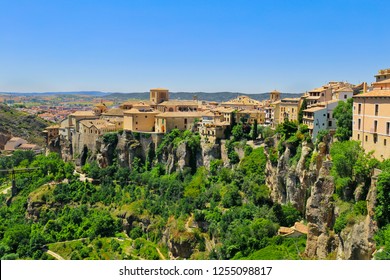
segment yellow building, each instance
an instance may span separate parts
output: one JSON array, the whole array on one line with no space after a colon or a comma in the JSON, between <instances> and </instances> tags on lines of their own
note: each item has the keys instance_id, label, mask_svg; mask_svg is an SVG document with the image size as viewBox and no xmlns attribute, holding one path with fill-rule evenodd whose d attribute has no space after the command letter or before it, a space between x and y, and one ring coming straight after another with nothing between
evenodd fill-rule
<instances>
[{"instance_id":1,"label":"yellow building","mask_svg":"<svg viewBox=\"0 0 390 280\"><path fill-rule=\"evenodd\" d=\"M169 132L174 129L185 130L191 130L195 126L195 122L200 120L202 116L202 112L165 112L159 114L155 116L155 132L160 133L165 133Z\"/></svg>"},{"instance_id":2,"label":"yellow building","mask_svg":"<svg viewBox=\"0 0 390 280\"><path fill-rule=\"evenodd\" d=\"M263 103L257 100L250 98L247 96L241 95L243 96L238 96L238 97L222 103L221 105L225 107L230 107L236 109L256 109L263 106Z\"/></svg>"},{"instance_id":3,"label":"yellow building","mask_svg":"<svg viewBox=\"0 0 390 280\"><path fill-rule=\"evenodd\" d=\"M247 110L240 110L236 112L236 122L238 123L242 120L250 124L254 124L255 120L257 121L257 124L264 124L265 122L265 114L264 110L251 110L245 109Z\"/></svg>"},{"instance_id":4,"label":"yellow building","mask_svg":"<svg viewBox=\"0 0 390 280\"><path fill-rule=\"evenodd\" d=\"M353 109L353 135L351 139L361 141L363 147L367 152L374 151L374 156L378 159L386 159L390 158L390 151L389 147L390 143L390 90L386 89L375 89L375 90L361 94L355 95L353 98L354 102Z\"/></svg>"},{"instance_id":5,"label":"yellow building","mask_svg":"<svg viewBox=\"0 0 390 280\"><path fill-rule=\"evenodd\" d=\"M157 110L161 112L191 112L198 111L199 105L198 101L194 100L167 100L157 105Z\"/></svg>"},{"instance_id":6,"label":"yellow building","mask_svg":"<svg viewBox=\"0 0 390 280\"><path fill-rule=\"evenodd\" d=\"M151 132L155 131L155 116L161 112L156 111L149 107L142 108L138 107L139 108L133 108L124 112L124 123L123 128L128 131L147 132Z\"/></svg>"},{"instance_id":7,"label":"yellow building","mask_svg":"<svg viewBox=\"0 0 390 280\"><path fill-rule=\"evenodd\" d=\"M293 121L298 121L298 116L299 110L301 103L301 98L285 98L280 101L279 108L279 118L278 123L282 123L286 120Z\"/></svg>"}]
</instances>

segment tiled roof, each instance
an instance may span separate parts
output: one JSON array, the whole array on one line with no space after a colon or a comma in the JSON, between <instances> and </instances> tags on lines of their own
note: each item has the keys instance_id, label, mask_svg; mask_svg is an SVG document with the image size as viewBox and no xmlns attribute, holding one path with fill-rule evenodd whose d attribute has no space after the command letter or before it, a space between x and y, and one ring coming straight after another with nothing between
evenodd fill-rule
<instances>
[{"instance_id":1,"label":"tiled roof","mask_svg":"<svg viewBox=\"0 0 390 280\"><path fill-rule=\"evenodd\" d=\"M92 116L96 116L94 112L92 111L77 111L69 115L74 116L84 116L88 117Z\"/></svg>"},{"instance_id":2,"label":"tiled roof","mask_svg":"<svg viewBox=\"0 0 390 280\"><path fill-rule=\"evenodd\" d=\"M124 111L124 114L158 114L159 112L160 111L156 111L152 109L146 110L134 108L132 108L132 109Z\"/></svg>"},{"instance_id":3,"label":"tiled roof","mask_svg":"<svg viewBox=\"0 0 390 280\"><path fill-rule=\"evenodd\" d=\"M167 100L169 101L165 101L157 105L170 106L179 105L186 106L191 105L189 106L194 106L198 105L198 102L193 100Z\"/></svg>"},{"instance_id":4,"label":"tiled roof","mask_svg":"<svg viewBox=\"0 0 390 280\"><path fill-rule=\"evenodd\" d=\"M102 115L115 116L123 116L124 114L122 109L118 108L113 108L109 109L106 113L105 111Z\"/></svg>"},{"instance_id":5,"label":"tiled roof","mask_svg":"<svg viewBox=\"0 0 390 280\"><path fill-rule=\"evenodd\" d=\"M200 117L202 116L202 112L165 112L157 115L156 117L175 117L179 118L192 117Z\"/></svg>"},{"instance_id":6,"label":"tiled roof","mask_svg":"<svg viewBox=\"0 0 390 280\"><path fill-rule=\"evenodd\" d=\"M353 98L368 97L390 97L390 90L374 90L362 94L358 94L354 96L353 97Z\"/></svg>"}]
</instances>

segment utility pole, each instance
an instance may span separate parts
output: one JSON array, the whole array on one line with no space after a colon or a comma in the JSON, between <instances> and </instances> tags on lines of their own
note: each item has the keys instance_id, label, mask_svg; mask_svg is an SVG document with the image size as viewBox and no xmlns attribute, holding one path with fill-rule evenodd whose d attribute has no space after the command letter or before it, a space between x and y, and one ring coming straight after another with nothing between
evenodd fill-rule
<instances>
[{"instance_id":1,"label":"utility pole","mask_svg":"<svg viewBox=\"0 0 390 280\"><path fill-rule=\"evenodd\" d=\"M17 189L16 182L15 178L16 174L21 173L28 173L31 171L36 170L41 168L23 168L17 169L11 168L13 169L6 169L0 170L0 173L10 174L11 176L12 183L11 188L11 198L15 196L17 193Z\"/></svg>"}]
</instances>

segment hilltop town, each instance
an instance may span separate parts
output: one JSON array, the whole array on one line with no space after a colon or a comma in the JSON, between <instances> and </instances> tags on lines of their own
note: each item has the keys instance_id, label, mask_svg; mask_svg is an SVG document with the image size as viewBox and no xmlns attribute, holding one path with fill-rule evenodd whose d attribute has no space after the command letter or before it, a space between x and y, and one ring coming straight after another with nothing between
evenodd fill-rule
<instances>
[{"instance_id":1,"label":"hilltop town","mask_svg":"<svg viewBox=\"0 0 390 280\"><path fill-rule=\"evenodd\" d=\"M149 99L129 100L116 104L96 100L91 107L84 106L69 113L57 123L40 123L39 132L45 135L45 151L27 142L23 137L7 136L0 159L0 184L2 209L0 223L3 233L0 240L0 257L7 259L195 259L306 259L353 260L388 259L390 252L390 153L388 148L390 137L390 69L378 70L373 83L353 84L341 81L331 81L295 97L284 97L277 89L270 92L267 99L257 100L248 95L240 95L222 102L199 100L196 96L189 100L171 98L169 89L150 88ZM9 122L27 114L6 106ZM32 125L35 118L27 115ZM25 124L22 133L30 130Z\"/></svg>"},{"instance_id":2,"label":"hilltop town","mask_svg":"<svg viewBox=\"0 0 390 280\"><path fill-rule=\"evenodd\" d=\"M97 104L90 110L76 111L70 114L58 124L47 127L45 131L49 147L56 141L73 155L80 155L85 148L91 151L95 151L98 138L107 133L112 132L125 131L144 134L151 134L157 147L163 136L174 129L197 131L206 142L217 143L223 139L228 139L232 126L242 121L252 126L267 126L274 129L285 121L298 122L307 125L313 141L321 130L328 130L333 135L338 127L333 112L340 101L346 102L353 97L353 132L352 139L361 141L365 151L374 151L374 155L379 159L390 158L390 150L386 149L390 128L390 118L387 99L390 88L390 69L380 70L376 76L376 81L369 86L365 83L355 85L345 82L332 81L327 84L310 90L296 98L282 98L277 90L271 91L268 100L258 101L244 95L221 103L196 100L178 100L170 99L168 89L159 88L151 89L149 100L131 100L111 108L107 104L101 103Z\"/></svg>"}]
</instances>

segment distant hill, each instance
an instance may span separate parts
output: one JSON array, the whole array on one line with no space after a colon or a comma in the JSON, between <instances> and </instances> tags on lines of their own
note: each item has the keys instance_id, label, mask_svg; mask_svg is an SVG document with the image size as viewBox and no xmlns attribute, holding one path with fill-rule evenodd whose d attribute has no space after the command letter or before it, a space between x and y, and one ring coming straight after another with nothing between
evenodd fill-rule
<instances>
[{"instance_id":1,"label":"distant hill","mask_svg":"<svg viewBox=\"0 0 390 280\"><path fill-rule=\"evenodd\" d=\"M170 99L174 99L191 100L196 96L198 100L214 101L219 102L227 101L231 99L235 98L240 95L246 95L253 99L261 101L269 98L269 93L265 93L249 94L234 92L216 92L212 93L202 92L169 92ZM143 92L141 93L114 93L103 96L104 98L109 99L125 100L132 99L149 99L149 92ZM281 93L281 98L292 97L298 97L302 95L301 93L297 94L298 93Z\"/></svg>"},{"instance_id":2,"label":"distant hill","mask_svg":"<svg viewBox=\"0 0 390 280\"><path fill-rule=\"evenodd\" d=\"M78 95L97 96L103 96L108 94L107 92L95 91L72 91L68 92L22 92L24 93L18 92L0 92L0 95L4 95L23 96L42 96L61 95Z\"/></svg>"},{"instance_id":3,"label":"distant hill","mask_svg":"<svg viewBox=\"0 0 390 280\"><path fill-rule=\"evenodd\" d=\"M130 99L138 99L142 100L149 99L149 92L141 92L125 93L113 92L115 93L96 91L73 91L71 92L44 92L40 93L36 92L30 93L15 93L5 92L0 94L19 96L52 96L75 95L96 97L100 97L111 100L124 101ZM269 98L269 93L262 93L250 94L235 92L170 92L170 99L174 99L191 100L196 96L200 100L213 101L220 102L227 101L231 99L235 98L240 95L247 95L256 100L263 100ZM281 93L282 98L291 97L297 97L302 95L302 93Z\"/></svg>"},{"instance_id":4,"label":"distant hill","mask_svg":"<svg viewBox=\"0 0 390 280\"><path fill-rule=\"evenodd\" d=\"M45 144L45 139L41 131L51 123L38 117L33 115L18 111L3 104L0 104L0 140L3 139L3 141L11 136L17 136L22 138L28 141L28 142L37 144L43 147Z\"/></svg>"}]
</instances>

